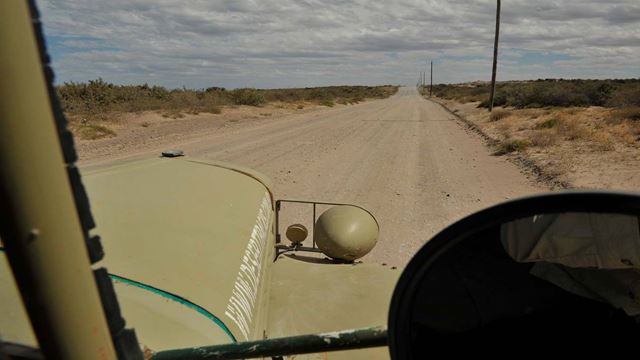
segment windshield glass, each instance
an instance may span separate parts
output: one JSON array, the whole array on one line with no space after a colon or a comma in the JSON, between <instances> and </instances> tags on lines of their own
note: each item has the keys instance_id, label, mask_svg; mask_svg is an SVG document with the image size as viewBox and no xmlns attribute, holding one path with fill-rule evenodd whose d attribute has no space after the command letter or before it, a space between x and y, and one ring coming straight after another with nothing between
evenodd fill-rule
<instances>
[{"instance_id":1,"label":"windshield glass","mask_svg":"<svg viewBox=\"0 0 640 360\"><path fill-rule=\"evenodd\" d=\"M74 138L79 167L97 227L91 233L102 237L106 265L126 318L150 353L168 349L386 325L391 294L403 268L429 239L456 220L497 203L532 194L569 189L640 190L640 31L640 5L635 1L397 1L391 2L290 0L150 1L38 0L46 46L55 75L54 91ZM30 344L36 341L27 325L10 333ZM8 262L0 276L11 280ZM11 304L19 306L12 287Z\"/></svg>"}]
</instances>

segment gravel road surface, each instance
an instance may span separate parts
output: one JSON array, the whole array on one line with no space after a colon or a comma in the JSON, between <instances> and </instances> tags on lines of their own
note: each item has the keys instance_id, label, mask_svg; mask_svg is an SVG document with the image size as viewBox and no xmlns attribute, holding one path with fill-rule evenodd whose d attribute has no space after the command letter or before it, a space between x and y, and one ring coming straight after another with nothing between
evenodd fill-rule
<instances>
[{"instance_id":1,"label":"gravel road surface","mask_svg":"<svg viewBox=\"0 0 640 360\"><path fill-rule=\"evenodd\" d=\"M298 116L292 116L207 140L185 148L192 156L235 162L258 170L273 178L277 198L310 199L354 203L364 206L376 216L381 226L381 237L375 249L362 260L381 262L402 267L425 241L448 224L474 211L507 199L544 190L525 177L515 165L500 157L492 156L479 137L467 131L448 113L438 105L422 99L413 88L401 88L396 95L388 99Z\"/></svg>"},{"instance_id":2,"label":"gravel road surface","mask_svg":"<svg viewBox=\"0 0 640 360\"><path fill-rule=\"evenodd\" d=\"M275 197L355 203L366 207L376 216L381 226L381 236L375 249L361 260L403 267L424 242L448 224L472 212L508 199L547 190L527 177L513 164L502 157L494 156L478 136L467 129L439 105L421 98L415 89L406 87L390 98L328 109L318 109L301 113L265 118L245 122L235 122L230 126L211 126L200 133L195 129L183 142L154 145L181 148L190 156L232 162L258 170L273 179ZM133 151L139 155L151 149Z\"/></svg>"}]
</instances>

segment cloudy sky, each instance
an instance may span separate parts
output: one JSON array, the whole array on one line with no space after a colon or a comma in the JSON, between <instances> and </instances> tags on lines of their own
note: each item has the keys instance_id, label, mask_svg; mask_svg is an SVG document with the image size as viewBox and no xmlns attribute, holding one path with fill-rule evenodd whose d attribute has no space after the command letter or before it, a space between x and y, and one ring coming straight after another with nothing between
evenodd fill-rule
<instances>
[{"instance_id":1,"label":"cloudy sky","mask_svg":"<svg viewBox=\"0 0 640 360\"><path fill-rule=\"evenodd\" d=\"M38 0L58 83L102 78L113 83L146 83L177 87L203 88L208 86L269 88L347 84L414 84L429 59L434 61L434 82L458 82L490 79L496 0L399 0L395 1L283 0ZM571 78L640 78L640 1L636 0L503 0L499 80L558 77Z\"/></svg>"}]
</instances>

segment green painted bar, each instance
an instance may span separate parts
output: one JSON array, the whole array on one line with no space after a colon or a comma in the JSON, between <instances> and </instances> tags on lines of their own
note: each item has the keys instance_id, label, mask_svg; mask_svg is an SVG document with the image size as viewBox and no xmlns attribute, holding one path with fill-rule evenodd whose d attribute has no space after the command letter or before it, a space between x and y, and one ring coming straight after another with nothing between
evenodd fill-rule
<instances>
[{"instance_id":1,"label":"green painted bar","mask_svg":"<svg viewBox=\"0 0 640 360\"><path fill-rule=\"evenodd\" d=\"M375 347L387 346L387 329L383 327L348 330L336 332L279 338L220 345L162 351L153 355L152 360L239 359L267 357L326 352Z\"/></svg>"}]
</instances>

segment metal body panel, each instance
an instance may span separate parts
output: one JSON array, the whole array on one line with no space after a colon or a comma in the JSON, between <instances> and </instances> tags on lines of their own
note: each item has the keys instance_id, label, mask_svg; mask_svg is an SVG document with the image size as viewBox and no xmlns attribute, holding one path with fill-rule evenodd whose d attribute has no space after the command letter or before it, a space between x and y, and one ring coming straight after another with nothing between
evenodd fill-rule
<instances>
[{"instance_id":1,"label":"metal body panel","mask_svg":"<svg viewBox=\"0 0 640 360\"><path fill-rule=\"evenodd\" d=\"M142 335L140 338L144 345L150 349L163 349L184 346L186 337L192 344L225 343L230 341L226 332L209 318L193 308L163 295L155 293L143 288L114 280L115 287L124 315L129 326L135 326L136 332Z\"/></svg>"},{"instance_id":2,"label":"metal body panel","mask_svg":"<svg viewBox=\"0 0 640 360\"><path fill-rule=\"evenodd\" d=\"M323 256L305 252L294 256L290 254L281 255L273 265L272 279L270 290L270 300L268 332L270 338L337 331L348 329L386 325L389 306L394 286L400 274L399 270L376 264L359 263L351 264L339 264L325 260ZM351 351L297 356L295 358L365 359L385 359L389 357L387 347Z\"/></svg>"},{"instance_id":3,"label":"metal body panel","mask_svg":"<svg viewBox=\"0 0 640 360\"><path fill-rule=\"evenodd\" d=\"M260 176L245 170L230 169L227 165L190 160L186 158L165 159L161 158L132 162L111 167L89 169L82 174L100 227L96 230L103 236L103 245L110 258L105 261L112 275L132 280L128 283L116 281L124 317L137 331L140 343L155 351L171 348L262 338L266 319L260 317L268 297L264 295L269 263L273 257L273 201ZM142 316L139 310L144 298L161 298L176 305L164 307L159 316ZM204 327L184 323L180 332L172 326L186 309L208 321L210 333L198 334ZM164 343L167 334L171 334L173 340Z\"/></svg>"},{"instance_id":4,"label":"metal body panel","mask_svg":"<svg viewBox=\"0 0 640 360\"><path fill-rule=\"evenodd\" d=\"M313 253L283 254L274 262L275 238L273 202L265 178L256 172L222 163L197 161L186 158L156 158L83 169L83 180L87 188L105 250L110 255L104 260L114 284L127 325L135 329L141 344L154 351L229 343L235 341L256 340L385 325L391 295L400 271L375 264L337 264ZM0 322L5 340L30 345L36 344L15 289L0 295ZM388 358L387 348L304 355L305 358ZM7 266L0 268L0 279L5 286L15 286Z\"/></svg>"},{"instance_id":5,"label":"metal body panel","mask_svg":"<svg viewBox=\"0 0 640 360\"><path fill-rule=\"evenodd\" d=\"M94 214L100 226L95 230L103 236L103 245L109 256L105 261L119 298L123 314L129 327L135 328L142 346L146 346L154 351L191 346L226 343L244 340L262 339L266 328L268 299L269 271L274 254L273 202L264 177L256 172L222 163L197 161L185 158L165 159L157 158L88 168L83 171L83 180L87 187ZM0 296L0 324L3 340L33 346L37 344L15 287L15 282L3 255L0 277L3 290Z\"/></svg>"}]
</instances>

